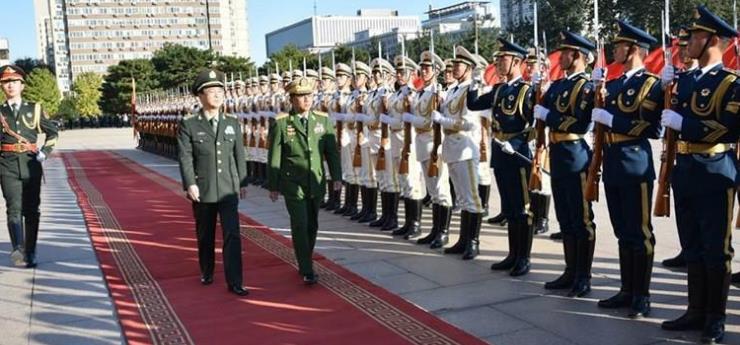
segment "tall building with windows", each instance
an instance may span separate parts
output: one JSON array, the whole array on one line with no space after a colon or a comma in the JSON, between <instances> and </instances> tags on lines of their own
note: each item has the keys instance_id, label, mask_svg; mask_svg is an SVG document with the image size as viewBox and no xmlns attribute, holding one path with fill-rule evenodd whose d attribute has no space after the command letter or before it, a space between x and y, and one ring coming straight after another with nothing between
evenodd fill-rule
<instances>
[{"instance_id":1,"label":"tall building with windows","mask_svg":"<svg viewBox=\"0 0 740 345\"><path fill-rule=\"evenodd\" d=\"M533 9L533 0L500 0L501 18L501 25L503 29L508 30L523 22L532 22L534 14Z\"/></svg>"},{"instance_id":2,"label":"tall building with windows","mask_svg":"<svg viewBox=\"0 0 740 345\"><path fill-rule=\"evenodd\" d=\"M154 52L166 43L174 43L201 49L211 49L223 55L249 57L249 36L247 30L247 0L34 0L36 8L37 52L40 58L55 68L60 89L64 92L69 91L75 76L85 72L105 73L108 67L122 60L142 58L150 58Z\"/></svg>"},{"instance_id":3,"label":"tall building with windows","mask_svg":"<svg viewBox=\"0 0 740 345\"><path fill-rule=\"evenodd\" d=\"M0 66L9 64L10 62L10 53L9 44L8 40L4 38L0 38Z\"/></svg>"}]
</instances>

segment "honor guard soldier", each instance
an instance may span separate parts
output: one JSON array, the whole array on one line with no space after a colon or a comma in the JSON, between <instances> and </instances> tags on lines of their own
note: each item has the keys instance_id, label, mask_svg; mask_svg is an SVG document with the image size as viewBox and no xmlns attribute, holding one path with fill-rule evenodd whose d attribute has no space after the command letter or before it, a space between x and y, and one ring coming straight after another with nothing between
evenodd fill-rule
<instances>
[{"instance_id":1,"label":"honor guard soldier","mask_svg":"<svg viewBox=\"0 0 740 345\"><path fill-rule=\"evenodd\" d=\"M267 181L267 148L268 123L270 116L270 108L272 104L272 95L270 91L270 77L265 75L259 77L259 84L260 94L257 100L258 104L257 109L258 126L257 127L257 137L256 160L258 162L259 172L256 184L261 187L264 187Z\"/></svg>"},{"instance_id":2,"label":"honor guard soldier","mask_svg":"<svg viewBox=\"0 0 740 345\"><path fill-rule=\"evenodd\" d=\"M334 119L336 134L340 149L340 158L343 175L340 177L343 182L345 193L344 203L333 212L335 214L344 214L350 206L350 182L347 175L353 173L352 161L351 136L348 132L347 128L348 122L345 118L348 111L349 101L351 95L352 71L351 67L342 63L338 63L335 67L335 75L336 91L329 103L329 107L330 117Z\"/></svg>"},{"instance_id":3,"label":"honor guard soldier","mask_svg":"<svg viewBox=\"0 0 740 345\"><path fill-rule=\"evenodd\" d=\"M591 114L594 104L594 86L585 71L587 65L593 61L593 52L597 49L594 44L583 37L570 32L562 32L560 36L560 53L559 66L565 73L564 77L553 82L542 98L541 104L535 106L534 115L538 121L543 121L549 129L549 156L551 184L556 215L562 235L564 255L566 266L563 274L556 279L545 284L545 289L570 289L567 295L571 297L582 297L590 292L591 269L595 242L595 227L591 201L587 201L584 195L587 172L592 156L592 152L584 137L591 127Z\"/></svg>"},{"instance_id":4,"label":"honor guard soldier","mask_svg":"<svg viewBox=\"0 0 740 345\"><path fill-rule=\"evenodd\" d=\"M548 230L548 218L551 200L551 194L544 190L532 190L530 193L530 209L532 213L534 231L534 235L546 233ZM539 57L534 49L530 47L526 61L526 66L527 74L534 90L540 89L545 91L549 86L549 81L547 78L550 67L549 59L541 52Z\"/></svg>"},{"instance_id":5,"label":"honor guard soldier","mask_svg":"<svg viewBox=\"0 0 740 345\"><path fill-rule=\"evenodd\" d=\"M690 32L688 31L688 27L681 27L678 36L678 54L680 59L684 66L679 70L675 72L680 73L690 73L698 67L698 60L693 58L688 54L688 44L690 36ZM661 264L665 267L673 268L686 267L686 262L684 256L683 249L675 257L663 260ZM739 278L737 282L740 282Z\"/></svg>"},{"instance_id":6,"label":"honor guard soldier","mask_svg":"<svg viewBox=\"0 0 740 345\"><path fill-rule=\"evenodd\" d=\"M416 159L421 168L421 172L426 188L431 197L433 218L432 228L428 235L417 240L417 244L428 245L433 249L441 248L448 243L448 235L451 216L451 209L452 203L449 186L449 176L447 166L440 158L443 134L439 125L434 126L431 118L433 111L438 111L440 105L444 103L446 94L437 81L437 75L445 70L444 61L437 55L430 51L424 51L420 56L421 75L424 85L411 107L411 111L403 114L403 121L414 126L414 151Z\"/></svg>"},{"instance_id":7,"label":"honor guard soldier","mask_svg":"<svg viewBox=\"0 0 740 345\"><path fill-rule=\"evenodd\" d=\"M58 129L54 123L48 119L40 104L22 100L22 93L25 87L25 73L20 67L13 65L0 66L0 82L6 101L0 109L0 122L3 132L0 148L0 184L6 204L7 224L11 242L11 260L15 266L36 267L36 249L40 218L40 202L41 184L43 172L42 163L52 151L57 141ZM40 147L37 143L37 136L42 133L46 135L45 144Z\"/></svg>"},{"instance_id":8,"label":"honor guard soldier","mask_svg":"<svg viewBox=\"0 0 740 345\"><path fill-rule=\"evenodd\" d=\"M201 112L183 118L178 134L179 162L184 187L192 204L195 221L202 285L212 284L215 259L215 242L216 220L220 217L223 234L223 254L224 270L228 291L241 296L247 295L249 291L242 286L242 251L238 209L239 199L246 195L246 168L240 122L236 117L221 111L223 105L225 77L223 73L210 69L199 72L193 85L192 91L199 99L202 105Z\"/></svg>"},{"instance_id":9,"label":"honor guard soldier","mask_svg":"<svg viewBox=\"0 0 740 345\"><path fill-rule=\"evenodd\" d=\"M403 122L403 114L411 111L411 107L417 95L412 83L419 66L411 59L402 55L397 55L394 60L397 90L389 98L387 113L381 116L381 122L387 124L390 147L386 151L385 170L387 190L385 194L388 210L383 212L388 214L387 222L381 225L384 229L392 228L393 223L397 223L397 211L400 198L404 200L405 221L403 226L393 231L392 235L401 236L405 239L416 237L421 233L421 219L423 207L423 200L426 194L426 189L422 173L421 164L416 160L416 156L412 126Z\"/></svg>"},{"instance_id":10,"label":"honor guard soldier","mask_svg":"<svg viewBox=\"0 0 740 345\"><path fill-rule=\"evenodd\" d=\"M456 46L455 51L456 56L453 62L453 74L458 82L449 92L447 98L442 106L443 113L432 111L432 119L435 123L439 123L444 130L444 140L442 144L442 159L448 165L449 173L456 191L461 212L460 236L456 244L444 250L445 254L462 254L462 260L472 260L479 254L479 238L481 222L484 210L478 192L479 179L478 172L478 166L480 157L481 117L479 111L470 111L467 105L469 88L473 71L486 65L486 61L480 61L479 57L461 46Z\"/></svg>"},{"instance_id":11,"label":"honor guard soldier","mask_svg":"<svg viewBox=\"0 0 740 345\"><path fill-rule=\"evenodd\" d=\"M256 147L256 133L255 128L256 122L255 115L256 85L254 77L247 80L247 94L243 104L245 115L245 124L246 150L247 169L248 173L247 177L247 181L250 185L255 182L257 178L257 167L255 159L256 155L255 151Z\"/></svg>"},{"instance_id":12,"label":"honor guard soldier","mask_svg":"<svg viewBox=\"0 0 740 345\"><path fill-rule=\"evenodd\" d=\"M360 144L363 137L363 124L358 118L362 113L369 96L369 92L367 88L367 83L371 74L370 67L363 62L353 61L354 77L354 90L348 100L347 105L347 111L344 115L345 130L350 137L349 147L351 154L352 169L344 174L344 178L349 185L345 202L346 210L343 214L344 216L357 219L357 215L366 209L367 203L363 200L363 209L358 211L357 206L358 198L358 194L362 195L365 201L367 197L367 193L362 185L361 172L362 166L361 149Z\"/></svg>"},{"instance_id":13,"label":"honor guard soldier","mask_svg":"<svg viewBox=\"0 0 740 345\"><path fill-rule=\"evenodd\" d=\"M387 189L384 171L377 171L377 159L381 145L381 125L379 121L380 117L387 105L387 99L391 92L385 81L386 75L392 73L393 67L385 59L377 58L371 61L372 79L375 80L376 88L368 92L368 98L364 105L363 113L354 115L356 119L362 123L363 135L360 141L362 166L361 167L362 196L362 209L360 213L351 219L363 223L370 223L377 220L377 200L379 188Z\"/></svg>"},{"instance_id":14,"label":"honor guard soldier","mask_svg":"<svg viewBox=\"0 0 740 345\"><path fill-rule=\"evenodd\" d=\"M319 101L317 110L322 112L329 113L329 107L337 92L335 84L336 79L334 70L328 67L321 67L320 80L318 98ZM340 208L341 200L341 190L334 190L333 187L334 181L342 181L341 176L328 176L327 190L328 200L320 205L320 207L328 211L333 211ZM336 120L333 116L329 116L334 126L336 136ZM341 139L337 135L337 143ZM325 169L328 169L328 167L325 162Z\"/></svg>"},{"instance_id":15,"label":"honor guard soldier","mask_svg":"<svg viewBox=\"0 0 740 345\"><path fill-rule=\"evenodd\" d=\"M614 61L623 65L626 72L619 78L606 82L605 108L595 108L592 112L592 120L605 126L606 130L603 155L603 181L611 223L618 241L621 284L620 291L613 297L599 301L598 305L603 308L629 308L629 317L636 318L648 316L650 312L649 288L653 262L655 240L651 221L652 193L655 176L651 146L648 139L658 139L661 131L660 113L664 98L659 77L646 72L643 62L651 45L658 41L643 30L618 20L619 31L613 42ZM593 81L598 82L603 81L602 69L595 69Z\"/></svg>"},{"instance_id":16,"label":"honor guard soldier","mask_svg":"<svg viewBox=\"0 0 740 345\"><path fill-rule=\"evenodd\" d=\"M313 270L312 256L316 241L318 226L318 215L319 205L324 196L326 180L322 163L326 160L332 176L341 176L341 167L333 124L326 113L310 110L314 89L313 82L307 78L301 78L291 83L288 89L293 106L290 113L282 113L277 116L270 130L270 139L268 185L271 201L277 201L279 194L283 195L290 217L292 240L296 259L305 284L316 284L318 277ZM334 189L341 189L341 181L334 181Z\"/></svg>"},{"instance_id":17,"label":"honor guard soldier","mask_svg":"<svg viewBox=\"0 0 740 345\"><path fill-rule=\"evenodd\" d=\"M532 111L534 104L534 94L531 84L522 79L521 66L528 50L508 40L498 39L501 44L496 69L506 76L506 81L496 84L491 91L481 96L477 96L477 91L468 93L468 108L472 110L493 109L493 119L499 129L494 138L501 143L494 146L491 161L501 194L503 212L506 216L509 245L509 253L504 260L491 266L492 270L510 270L510 276L518 276L528 273L530 266L529 258L531 250L533 231L531 215L528 211L529 201L528 183L531 169L531 163L521 158L523 156L531 160L532 154L529 144L531 137Z\"/></svg>"},{"instance_id":18,"label":"honor guard soldier","mask_svg":"<svg viewBox=\"0 0 740 345\"><path fill-rule=\"evenodd\" d=\"M738 31L703 6L699 6L696 11L688 46L688 54L699 61L699 67L691 73L679 75L671 100L672 108L663 110L661 124L678 132L676 164L671 175L678 231L688 270L688 308L684 315L675 320L665 321L661 328L668 330L702 330L701 341L707 344L720 343L723 338L731 271L731 262L734 252L732 245L732 224L735 196L738 181L737 162L733 146L738 140L740 121L738 114L740 107L738 77L735 71L724 68L722 61L724 45L727 39L737 37ZM665 82L673 81L674 72L668 66L661 77Z\"/></svg>"}]
</instances>

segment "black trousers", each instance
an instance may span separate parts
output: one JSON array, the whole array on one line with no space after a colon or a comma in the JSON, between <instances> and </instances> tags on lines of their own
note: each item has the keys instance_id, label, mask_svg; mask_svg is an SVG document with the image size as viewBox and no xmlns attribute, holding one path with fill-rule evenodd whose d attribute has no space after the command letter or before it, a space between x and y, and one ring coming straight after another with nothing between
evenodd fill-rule
<instances>
[{"instance_id":1,"label":"black trousers","mask_svg":"<svg viewBox=\"0 0 740 345\"><path fill-rule=\"evenodd\" d=\"M35 161L30 162L29 176L25 178L21 178L19 174L6 171L0 179L0 184L6 204L6 212L8 227L11 232L15 229L21 234L21 229L25 230L24 239L19 237L18 241L25 245L26 252L31 253L35 253L36 246L38 235L38 227L40 216L40 198L42 175L42 171L41 164ZM23 226L24 220L26 227Z\"/></svg>"},{"instance_id":2,"label":"black trousers","mask_svg":"<svg viewBox=\"0 0 740 345\"><path fill-rule=\"evenodd\" d=\"M199 261L201 274L213 276L215 261L215 235L217 216L220 217L223 235L223 253L224 271L227 284L241 286L243 282L242 277L242 260L241 241L238 208L238 198L233 200L228 200L215 203L207 203L193 202L193 210L195 219Z\"/></svg>"}]
</instances>

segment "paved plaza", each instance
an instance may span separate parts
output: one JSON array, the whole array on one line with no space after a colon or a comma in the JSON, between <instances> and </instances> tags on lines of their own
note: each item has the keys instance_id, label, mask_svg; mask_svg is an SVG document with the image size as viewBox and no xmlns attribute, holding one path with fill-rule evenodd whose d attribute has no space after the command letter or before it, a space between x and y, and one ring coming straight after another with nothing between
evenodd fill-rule
<instances>
[{"instance_id":1,"label":"paved plaza","mask_svg":"<svg viewBox=\"0 0 740 345\"><path fill-rule=\"evenodd\" d=\"M563 268L562 244L549 239L547 234L534 237L531 274L514 279L503 272L491 272L489 265L503 257L508 249L504 228L484 225L481 236L481 254L474 262L464 262L457 256L445 256L438 251L419 246L341 217L322 211L317 251L339 264L466 331L495 345L546 344L649 344L692 343L698 341L699 333L669 333L659 329L662 320L679 316L686 304L685 271L663 269L658 262L677 253L679 245L673 218L653 220L657 242L651 291L653 311L650 318L637 321L626 318L626 311L601 310L595 301L613 294L620 288L616 241L609 223L604 195L594 207L597 227L597 244L594 262L593 292L585 299L569 299L563 293L543 290L543 283L558 276ZM38 252L39 266L32 270L10 267L8 234L4 228L0 233L0 344L125 344L114 308L73 193L70 188L62 161L57 155L45 162L46 174L42 197L42 221ZM165 175L180 180L176 162L137 150L130 129L108 129L70 130L61 133L56 153L74 150L112 150ZM241 212L289 237L289 219L283 202L271 203L265 190L250 187L248 198L241 203ZM740 289L733 287L728 301L727 344L740 344ZM499 206L495 186L491 199L491 213L498 213ZM424 230L431 227L431 209L424 209ZM454 242L458 230L459 218L455 215L451 227ZM551 210L551 231L558 227ZM249 262L245 262L247 287ZM5 212L3 206L0 216L4 225ZM656 145L653 152L661 152Z\"/></svg>"}]
</instances>

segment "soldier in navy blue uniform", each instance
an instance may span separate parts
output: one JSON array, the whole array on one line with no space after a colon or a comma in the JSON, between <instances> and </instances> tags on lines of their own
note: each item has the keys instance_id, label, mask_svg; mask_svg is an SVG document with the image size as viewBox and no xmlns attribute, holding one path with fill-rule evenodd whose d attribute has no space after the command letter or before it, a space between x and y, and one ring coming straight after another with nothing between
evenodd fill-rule
<instances>
[{"instance_id":1,"label":"soldier in navy blue uniform","mask_svg":"<svg viewBox=\"0 0 740 345\"><path fill-rule=\"evenodd\" d=\"M611 223L618 241L621 282L621 289L616 295L598 302L599 307L611 309L629 307L629 317L636 318L647 316L650 312L649 288L653 262L655 241L651 219L653 185L655 178L652 150L648 139L659 139L661 130L660 115L663 96L660 78L646 71L643 62L651 45L657 43L656 39L641 29L618 20L619 31L613 42L614 60L624 66L624 73L619 78L606 82L605 108L595 108L592 112L592 120L605 126L606 135L604 144L603 179ZM600 74L598 69L594 75Z\"/></svg>"},{"instance_id":2,"label":"soldier in navy blue uniform","mask_svg":"<svg viewBox=\"0 0 740 345\"><path fill-rule=\"evenodd\" d=\"M481 96L476 92L469 92L467 105L470 110L483 110L492 109L493 120L500 127L493 137L503 144L493 143L491 163L501 194L503 212L506 216L509 245L509 254L503 261L493 264L492 270L510 270L510 276L518 276L528 273L530 266L529 258L531 250L533 233L532 218L528 210L529 202L528 182L532 164L516 156L515 151L531 160L532 154L529 144L532 138L531 126L533 119L534 93L531 84L522 79L520 66L527 55L526 49L514 43L499 38L501 49L498 53L497 69L507 76L506 81L495 85L491 91Z\"/></svg>"},{"instance_id":3,"label":"soldier in navy blue uniform","mask_svg":"<svg viewBox=\"0 0 740 345\"><path fill-rule=\"evenodd\" d=\"M691 73L691 71L695 70L698 64L697 60L688 55L688 42L690 35L687 27L682 26L679 31L678 38L678 54L680 59L684 65L681 69L674 72L681 73ZM666 259L662 261L662 266L672 268L685 267L686 263L684 257L683 250L679 254L672 258Z\"/></svg>"},{"instance_id":4,"label":"soldier in navy blue uniform","mask_svg":"<svg viewBox=\"0 0 740 345\"><path fill-rule=\"evenodd\" d=\"M740 108L738 75L722 65L723 47L727 39L738 35L735 29L703 6L699 6L696 11L688 47L688 53L699 61L699 68L692 73L680 75L671 100L672 107L663 111L661 122L664 126L674 129L678 134L676 165L671 177L679 236L687 264L688 278L688 309L679 319L663 322L662 327L667 330L702 330L701 342L713 344L723 340L727 298L730 284L731 262L734 252L731 244L733 211L738 178L736 157L731 145L738 141L740 121L737 114ZM663 72L662 79L669 83L673 78L673 69L668 67Z\"/></svg>"},{"instance_id":5,"label":"soldier in navy blue uniform","mask_svg":"<svg viewBox=\"0 0 740 345\"><path fill-rule=\"evenodd\" d=\"M590 292L591 269L593 258L595 239L595 228L591 203L585 199L583 189L586 183L586 176L592 153L583 135L590 129L594 95L594 86L585 72L586 67L593 59L594 44L581 36L568 32L562 32L560 37L561 43L559 47L561 52L559 64L566 74L564 78L554 81L543 97L542 104L535 106L534 115L538 120L544 121L550 130L549 139L551 184L556 214L562 235L566 265L564 273L555 280L545 284L545 289L570 289L568 297L582 297Z\"/></svg>"}]
</instances>

